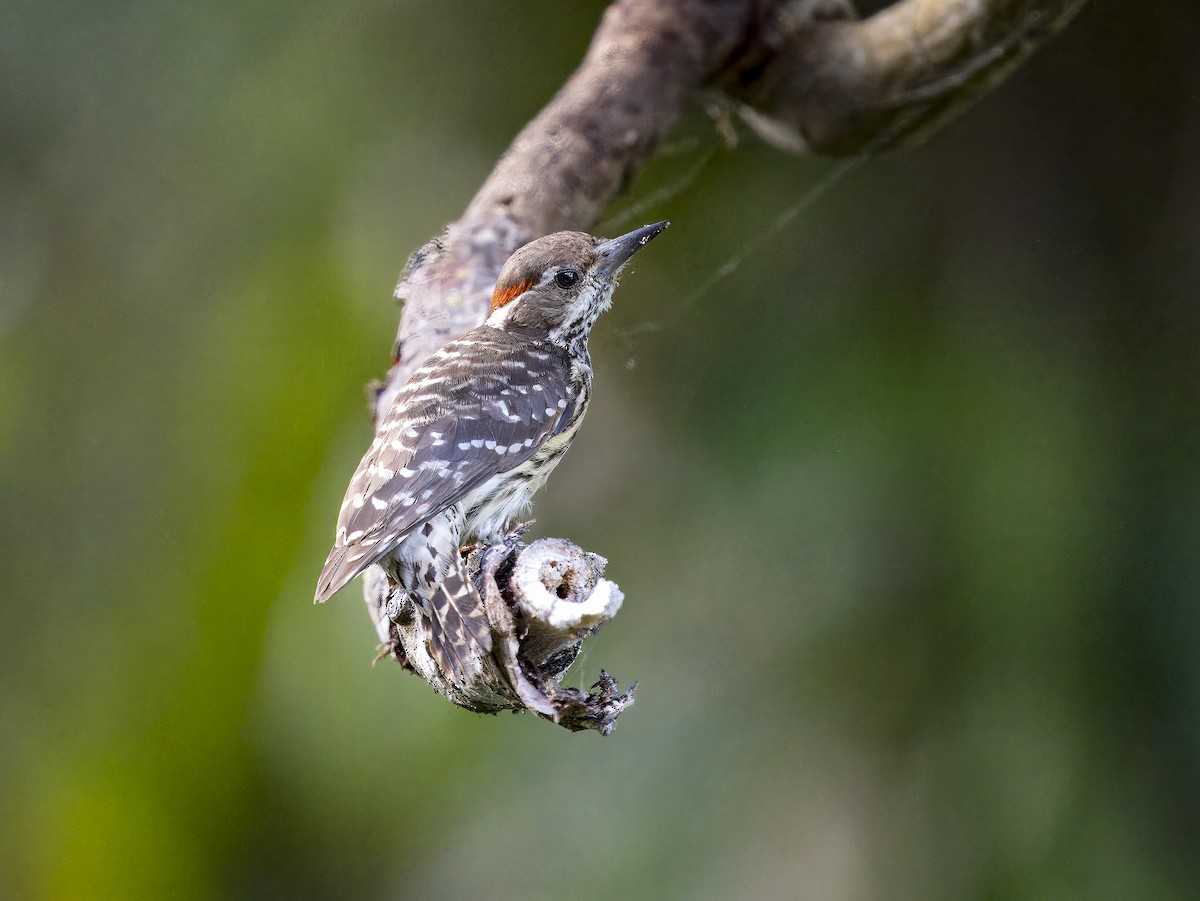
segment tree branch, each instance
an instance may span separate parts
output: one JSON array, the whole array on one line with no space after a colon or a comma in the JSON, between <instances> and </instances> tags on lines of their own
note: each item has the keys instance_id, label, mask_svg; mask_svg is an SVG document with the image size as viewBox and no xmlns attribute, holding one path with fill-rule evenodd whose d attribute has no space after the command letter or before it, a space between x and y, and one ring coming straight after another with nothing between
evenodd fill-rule
<instances>
[{"instance_id":1,"label":"tree branch","mask_svg":"<svg viewBox=\"0 0 1200 901\"><path fill-rule=\"evenodd\" d=\"M751 123L778 141L781 127L794 137L788 143L825 153L860 153L911 142L984 93L1070 18L1086 0L904 0L865 20L855 22L849 0L616 0L606 12L583 62L553 100L522 130L462 216L412 257L395 293L404 304L392 369L373 393L372 416L387 409L405 380L434 350L484 321L493 284L504 260L521 244L559 229L589 229L679 119L689 92L712 84L745 103ZM378 566L366 572L364 595L387 653L458 705L482 712L528 708L571 729L610 731L617 715L633 700L604 672L591 695L558 685L584 639L618 610L622 599L619 588L601 578L605 560L557 538L525 545L515 541L476 553L471 568L495 631L494 654L475 684L459 687L439 671L427 651L421 618L391 593Z\"/></svg>"},{"instance_id":2,"label":"tree branch","mask_svg":"<svg viewBox=\"0 0 1200 901\"><path fill-rule=\"evenodd\" d=\"M798 138L786 147L804 146L819 153L843 155L877 151L919 142L1000 83L1043 42L1063 28L1087 0L903 0L864 20L798 19L781 8L760 42L723 81L724 88L749 105L751 125L762 115Z\"/></svg>"}]
</instances>

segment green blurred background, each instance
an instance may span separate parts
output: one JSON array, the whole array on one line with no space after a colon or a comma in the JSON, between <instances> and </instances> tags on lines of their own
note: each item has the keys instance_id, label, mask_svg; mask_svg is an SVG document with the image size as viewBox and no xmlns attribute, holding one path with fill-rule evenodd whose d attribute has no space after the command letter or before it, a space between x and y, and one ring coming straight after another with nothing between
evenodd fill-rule
<instances>
[{"instance_id":1,"label":"green blurred background","mask_svg":"<svg viewBox=\"0 0 1200 901\"><path fill-rule=\"evenodd\" d=\"M583 53L603 4L12 2L0 14L0 890L2 898L1114 898L1200 898L1200 112L1200 7L1192 0L1140 4L1098 1L1000 89L925 147L856 167L776 235L755 237L839 164L786 157L746 135L736 151L721 146L700 105L603 226L609 233L669 215L676 224L639 262L592 341L599 389L586 428L538 503L538 534L566 536L608 557L627 604L575 666L574 681L590 685L602 666L641 689L612 738L569 734L529 716L479 717L454 708L393 665L370 666L376 642L356 586L322 609L309 603L345 485L369 437L362 384L386 369L397 313L389 294L407 254L457 216L514 133L551 95ZM677 195L622 218L620 209L700 169ZM730 276L694 294L749 244L749 254Z\"/></svg>"}]
</instances>

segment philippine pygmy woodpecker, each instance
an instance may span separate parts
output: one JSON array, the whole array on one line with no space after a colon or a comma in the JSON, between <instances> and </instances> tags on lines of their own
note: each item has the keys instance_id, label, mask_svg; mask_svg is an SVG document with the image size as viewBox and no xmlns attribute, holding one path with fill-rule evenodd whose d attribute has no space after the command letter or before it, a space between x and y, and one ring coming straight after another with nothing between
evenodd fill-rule
<instances>
[{"instance_id":1,"label":"philippine pygmy woodpecker","mask_svg":"<svg viewBox=\"0 0 1200 901\"><path fill-rule=\"evenodd\" d=\"M471 586L459 546L472 539L491 544L502 540L570 445L587 409L593 375L586 341L599 314L609 308L619 272L633 254L670 224L664 220L608 241L577 232L559 232L534 241L517 250L503 266L491 298L491 311L485 323L435 352L401 389L350 483L339 516L335 541L319 579L315 600L321 603L374 563L380 564L399 603L388 606L400 611L410 598L424 620L431 656L447 676L464 685L480 671L482 658L492 649L488 617Z\"/></svg>"}]
</instances>

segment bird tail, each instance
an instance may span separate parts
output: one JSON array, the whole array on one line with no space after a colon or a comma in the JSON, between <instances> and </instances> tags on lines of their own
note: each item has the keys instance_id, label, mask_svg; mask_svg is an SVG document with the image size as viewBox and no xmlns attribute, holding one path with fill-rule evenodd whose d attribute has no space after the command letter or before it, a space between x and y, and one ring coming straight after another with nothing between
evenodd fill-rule
<instances>
[{"instance_id":1,"label":"bird tail","mask_svg":"<svg viewBox=\"0 0 1200 901\"><path fill-rule=\"evenodd\" d=\"M428 614L432 626L428 631L430 653L442 671L460 685L467 685L482 671L482 659L492 650L491 626L486 614L483 601L471 582L462 559L456 549L451 569L430 594Z\"/></svg>"}]
</instances>

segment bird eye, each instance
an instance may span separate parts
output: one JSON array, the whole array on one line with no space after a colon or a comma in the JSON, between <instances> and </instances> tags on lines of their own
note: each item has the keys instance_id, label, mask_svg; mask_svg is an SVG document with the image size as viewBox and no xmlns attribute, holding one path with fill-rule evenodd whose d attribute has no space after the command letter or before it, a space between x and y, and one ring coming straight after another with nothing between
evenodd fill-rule
<instances>
[{"instance_id":1,"label":"bird eye","mask_svg":"<svg viewBox=\"0 0 1200 901\"><path fill-rule=\"evenodd\" d=\"M555 277L555 282L560 288L567 289L575 285L580 278L580 274L577 270L571 269L565 269L558 272Z\"/></svg>"}]
</instances>

